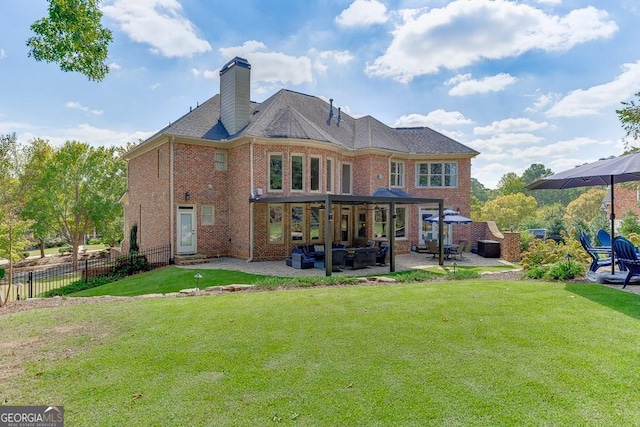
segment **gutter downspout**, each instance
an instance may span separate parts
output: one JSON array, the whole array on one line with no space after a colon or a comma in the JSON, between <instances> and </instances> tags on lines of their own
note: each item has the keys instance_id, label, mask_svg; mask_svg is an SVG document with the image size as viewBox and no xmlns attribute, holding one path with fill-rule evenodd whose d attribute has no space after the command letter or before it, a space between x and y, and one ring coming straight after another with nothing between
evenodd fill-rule
<instances>
[{"instance_id":1,"label":"gutter downspout","mask_svg":"<svg viewBox=\"0 0 640 427\"><path fill-rule=\"evenodd\" d=\"M250 237L249 246L250 252L249 257L246 261L246 263L252 262L254 257L254 211L255 203L250 202L249 212L250 218L249 217L250 227ZM250 162L249 166L250 178L250 192L252 198L254 194L254 169L253 165L254 161L254 142L255 138L251 138L250 145L249 144L250 152Z\"/></svg>"},{"instance_id":2,"label":"gutter downspout","mask_svg":"<svg viewBox=\"0 0 640 427\"><path fill-rule=\"evenodd\" d=\"M171 259L174 259L175 249L174 240L175 232L175 228L174 224L175 218L174 212L175 208L174 203L174 147L175 137L172 136L169 141L170 151L170 192L169 190L170 198L170 241L171 251L170 255Z\"/></svg>"}]
</instances>

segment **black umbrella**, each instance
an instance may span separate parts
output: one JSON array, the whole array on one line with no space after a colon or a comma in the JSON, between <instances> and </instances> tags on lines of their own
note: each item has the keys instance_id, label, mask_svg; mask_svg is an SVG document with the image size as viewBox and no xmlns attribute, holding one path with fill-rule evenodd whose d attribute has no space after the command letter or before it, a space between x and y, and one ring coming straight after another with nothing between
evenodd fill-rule
<instances>
[{"instance_id":1,"label":"black umbrella","mask_svg":"<svg viewBox=\"0 0 640 427\"><path fill-rule=\"evenodd\" d=\"M535 181L526 187L530 190L547 189L560 189L591 186L610 186L611 204L611 212L610 216L611 226L611 236L614 237L614 222L615 218L614 205L614 184L632 181L640 181L640 152L636 152L631 154L599 160L595 162L581 165L569 170L558 173ZM612 251L612 273L613 275L615 266L613 250Z\"/></svg>"}]
</instances>

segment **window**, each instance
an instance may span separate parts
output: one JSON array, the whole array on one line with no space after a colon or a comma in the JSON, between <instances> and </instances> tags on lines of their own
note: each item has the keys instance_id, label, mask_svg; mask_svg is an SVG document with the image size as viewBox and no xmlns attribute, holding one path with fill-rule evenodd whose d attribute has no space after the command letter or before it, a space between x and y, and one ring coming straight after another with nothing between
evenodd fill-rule
<instances>
[{"instance_id":1,"label":"window","mask_svg":"<svg viewBox=\"0 0 640 427\"><path fill-rule=\"evenodd\" d=\"M218 171L226 171L227 169L227 152L217 151L215 153L215 170Z\"/></svg>"},{"instance_id":2,"label":"window","mask_svg":"<svg viewBox=\"0 0 640 427\"><path fill-rule=\"evenodd\" d=\"M342 194L352 194L352 165L349 163L342 163Z\"/></svg>"},{"instance_id":3,"label":"window","mask_svg":"<svg viewBox=\"0 0 640 427\"><path fill-rule=\"evenodd\" d=\"M397 162L391 161L390 180L390 186L395 187L404 187L404 162Z\"/></svg>"},{"instance_id":4,"label":"window","mask_svg":"<svg viewBox=\"0 0 640 427\"><path fill-rule=\"evenodd\" d=\"M211 205L203 205L201 208L201 225L214 225L214 207Z\"/></svg>"},{"instance_id":5,"label":"window","mask_svg":"<svg viewBox=\"0 0 640 427\"><path fill-rule=\"evenodd\" d=\"M310 191L320 191L321 176L320 175L321 159L317 157L310 157Z\"/></svg>"},{"instance_id":6,"label":"window","mask_svg":"<svg viewBox=\"0 0 640 427\"><path fill-rule=\"evenodd\" d=\"M269 154L269 190L276 191L283 191L283 158L282 154Z\"/></svg>"},{"instance_id":7,"label":"window","mask_svg":"<svg viewBox=\"0 0 640 427\"><path fill-rule=\"evenodd\" d=\"M304 231L305 227L304 218L304 207L300 206L293 205L291 208L291 241L304 241Z\"/></svg>"},{"instance_id":8,"label":"window","mask_svg":"<svg viewBox=\"0 0 640 427\"><path fill-rule=\"evenodd\" d=\"M269 205L269 243L283 243L283 205Z\"/></svg>"},{"instance_id":9,"label":"window","mask_svg":"<svg viewBox=\"0 0 640 427\"><path fill-rule=\"evenodd\" d=\"M396 217L394 222L395 238L407 238L406 221L406 207L396 207Z\"/></svg>"},{"instance_id":10,"label":"window","mask_svg":"<svg viewBox=\"0 0 640 427\"><path fill-rule=\"evenodd\" d=\"M304 190L304 157L301 155L291 155L291 190L298 191Z\"/></svg>"},{"instance_id":11,"label":"window","mask_svg":"<svg viewBox=\"0 0 640 427\"><path fill-rule=\"evenodd\" d=\"M358 211L357 222L357 236L360 237L367 237L366 222L366 212L362 211Z\"/></svg>"},{"instance_id":12,"label":"window","mask_svg":"<svg viewBox=\"0 0 640 427\"><path fill-rule=\"evenodd\" d=\"M323 231L322 224L323 226L322 213L320 207L311 207L310 212L310 241L314 242L318 242L323 240Z\"/></svg>"},{"instance_id":13,"label":"window","mask_svg":"<svg viewBox=\"0 0 640 427\"><path fill-rule=\"evenodd\" d=\"M374 238L387 238L387 207L376 207L374 210Z\"/></svg>"},{"instance_id":14,"label":"window","mask_svg":"<svg viewBox=\"0 0 640 427\"><path fill-rule=\"evenodd\" d=\"M332 193L333 191L333 159L327 158L326 163L326 192L328 193Z\"/></svg>"},{"instance_id":15,"label":"window","mask_svg":"<svg viewBox=\"0 0 640 427\"><path fill-rule=\"evenodd\" d=\"M457 187L457 180L458 176L457 169L457 163L418 163L416 166L416 187Z\"/></svg>"}]
</instances>

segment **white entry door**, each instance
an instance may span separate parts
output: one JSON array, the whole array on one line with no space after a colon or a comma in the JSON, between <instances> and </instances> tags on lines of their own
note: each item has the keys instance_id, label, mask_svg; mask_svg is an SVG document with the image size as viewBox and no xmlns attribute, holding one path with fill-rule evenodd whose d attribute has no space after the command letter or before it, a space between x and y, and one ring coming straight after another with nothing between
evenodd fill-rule
<instances>
[{"instance_id":1,"label":"white entry door","mask_svg":"<svg viewBox=\"0 0 640 427\"><path fill-rule=\"evenodd\" d=\"M178 236L177 254L192 254L196 253L196 233L195 216L193 207L182 207L178 209Z\"/></svg>"}]
</instances>

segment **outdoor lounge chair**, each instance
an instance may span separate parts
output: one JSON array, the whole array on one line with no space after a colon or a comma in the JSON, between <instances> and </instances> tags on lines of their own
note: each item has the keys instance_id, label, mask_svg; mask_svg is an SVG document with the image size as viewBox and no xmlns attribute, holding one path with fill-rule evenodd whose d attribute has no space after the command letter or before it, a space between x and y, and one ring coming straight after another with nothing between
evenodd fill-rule
<instances>
[{"instance_id":1,"label":"outdoor lounge chair","mask_svg":"<svg viewBox=\"0 0 640 427\"><path fill-rule=\"evenodd\" d=\"M637 249L630 241L623 237L619 236L614 238L613 243L613 248L615 252L616 259L622 269L628 271L622 288L624 289L628 284L630 280L633 276L640 276L640 260L638 257Z\"/></svg>"},{"instance_id":2,"label":"outdoor lounge chair","mask_svg":"<svg viewBox=\"0 0 640 427\"><path fill-rule=\"evenodd\" d=\"M434 260L438 254L439 256L439 249L438 244L436 240L429 240L427 243L428 252L426 253L433 254L433 255Z\"/></svg>"},{"instance_id":3,"label":"outdoor lounge chair","mask_svg":"<svg viewBox=\"0 0 640 427\"><path fill-rule=\"evenodd\" d=\"M609 249L612 245L612 241L611 236L608 231L607 231L603 229L599 229L597 233L597 237L599 242L600 242L601 247L609 247Z\"/></svg>"},{"instance_id":4,"label":"outdoor lounge chair","mask_svg":"<svg viewBox=\"0 0 640 427\"><path fill-rule=\"evenodd\" d=\"M337 248L333 248L332 251L332 271L337 272L341 271L340 268L345 266L345 264L347 253L347 249Z\"/></svg>"},{"instance_id":5,"label":"outdoor lounge chair","mask_svg":"<svg viewBox=\"0 0 640 427\"><path fill-rule=\"evenodd\" d=\"M368 248L359 248L351 255L347 255L346 260L346 266L352 269L358 269L367 267L369 258L369 252Z\"/></svg>"},{"instance_id":6,"label":"outdoor lounge chair","mask_svg":"<svg viewBox=\"0 0 640 427\"><path fill-rule=\"evenodd\" d=\"M595 272L601 267L611 266L611 247L608 248L604 247L593 247L590 242L588 236L582 231L579 235L580 242L585 250L589 255L593 259L588 271Z\"/></svg>"},{"instance_id":7,"label":"outdoor lounge chair","mask_svg":"<svg viewBox=\"0 0 640 427\"><path fill-rule=\"evenodd\" d=\"M390 246L386 245L381 247L380 248L376 255L376 265L386 265L387 261L388 251L389 247Z\"/></svg>"}]
</instances>

